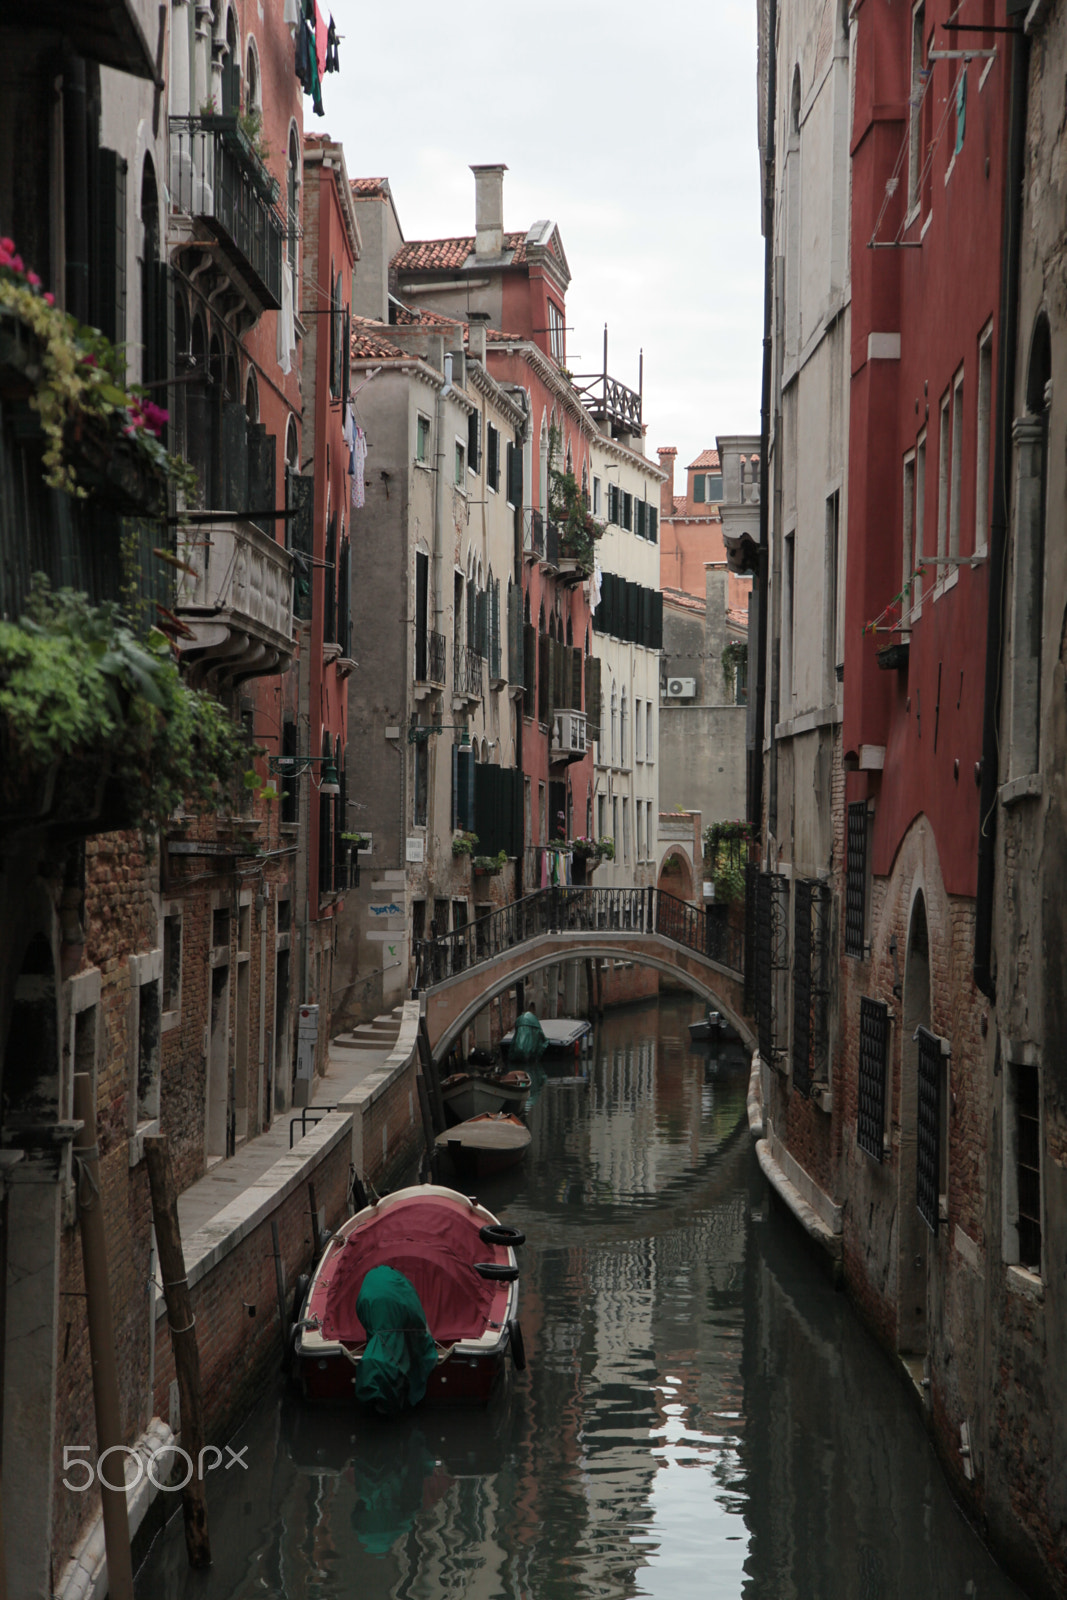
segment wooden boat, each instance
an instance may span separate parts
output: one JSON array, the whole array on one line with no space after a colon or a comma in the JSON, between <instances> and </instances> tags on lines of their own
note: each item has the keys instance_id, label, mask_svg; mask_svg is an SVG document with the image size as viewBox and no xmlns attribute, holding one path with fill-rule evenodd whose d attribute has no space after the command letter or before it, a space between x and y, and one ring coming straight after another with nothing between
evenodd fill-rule
<instances>
[{"instance_id":1,"label":"wooden boat","mask_svg":"<svg viewBox=\"0 0 1067 1600\"><path fill-rule=\"evenodd\" d=\"M426 1401L486 1403L510 1353L520 1371L525 1364L518 1320L518 1268L514 1247L525 1242L520 1231L502 1225L489 1210L451 1189L433 1184L403 1188L357 1213L334 1234L315 1269L301 1303L293 1338L294 1374L308 1400L351 1401L355 1395L360 1365L368 1340L356 1309L364 1279L375 1267L388 1266L403 1274L419 1297L439 1357L426 1382Z\"/></svg>"},{"instance_id":2,"label":"wooden boat","mask_svg":"<svg viewBox=\"0 0 1067 1600\"><path fill-rule=\"evenodd\" d=\"M726 1026L724 1019L720 1013L709 1008L704 1018L693 1022L688 1025L691 1042L706 1042L721 1037Z\"/></svg>"},{"instance_id":3,"label":"wooden boat","mask_svg":"<svg viewBox=\"0 0 1067 1600\"><path fill-rule=\"evenodd\" d=\"M530 1131L517 1116L501 1112L482 1114L438 1134L435 1142L438 1149L447 1152L459 1173L465 1177L484 1178L508 1169L521 1161L531 1142Z\"/></svg>"},{"instance_id":4,"label":"wooden boat","mask_svg":"<svg viewBox=\"0 0 1067 1600\"><path fill-rule=\"evenodd\" d=\"M523 1070L516 1069L493 1077L464 1071L442 1079L441 1088L447 1114L458 1124L486 1112L508 1111L519 1116L525 1108L532 1085L530 1074Z\"/></svg>"},{"instance_id":5,"label":"wooden boat","mask_svg":"<svg viewBox=\"0 0 1067 1600\"><path fill-rule=\"evenodd\" d=\"M591 1042L592 1026L587 1019L578 1018L541 1019L541 1024L546 1040L545 1054L577 1054ZM514 1037L514 1029L501 1038L501 1051L506 1054Z\"/></svg>"}]
</instances>

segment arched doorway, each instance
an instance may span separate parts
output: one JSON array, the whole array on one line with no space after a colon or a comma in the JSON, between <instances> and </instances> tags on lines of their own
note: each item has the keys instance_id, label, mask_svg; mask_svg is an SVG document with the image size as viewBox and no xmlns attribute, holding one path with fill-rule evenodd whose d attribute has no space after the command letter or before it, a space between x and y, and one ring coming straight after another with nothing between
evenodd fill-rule
<instances>
[{"instance_id":1,"label":"arched doorway","mask_svg":"<svg viewBox=\"0 0 1067 1600\"><path fill-rule=\"evenodd\" d=\"M901 1353L922 1356L927 1349L927 1255L930 1234L917 1206L917 1142L919 1047L915 1036L918 1028L931 1028L931 983L928 929L924 895L921 890L915 895L910 918L904 977L901 1076L899 1198L899 1235L897 1317L897 1346Z\"/></svg>"},{"instance_id":2,"label":"arched doorway","mask_svg":"<svg viewBox=\"0 0 1067 1600\"><path fill-rule=\"evenodd\" d=\"M657 883L657 889L681 900L690 901L694 898L693 872L688 857L682 852L672 849L666 855L661 866Z\"/></svg>"}]
</instances>

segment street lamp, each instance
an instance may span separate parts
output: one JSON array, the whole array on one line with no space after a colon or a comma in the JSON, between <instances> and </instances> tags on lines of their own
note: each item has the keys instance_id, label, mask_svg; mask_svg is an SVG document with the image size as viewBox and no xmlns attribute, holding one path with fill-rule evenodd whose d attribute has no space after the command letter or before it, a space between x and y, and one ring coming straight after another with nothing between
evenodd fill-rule
<instances>
[{"instance_id":1,"label":"street lamp","mask_svg":"<svg viewBox=\"0 0 1067 1600\"><path fill-rule=\"evenodd\" d=\"M308 756L290 757L268 757L268 768L271 773L289 777L298 777L309 771L315 764L319 764L321 769L318 787L320 794L328 797L340 795L340 784L334 757L332 755L319 757Z\"/></svg>"}]
</instances>

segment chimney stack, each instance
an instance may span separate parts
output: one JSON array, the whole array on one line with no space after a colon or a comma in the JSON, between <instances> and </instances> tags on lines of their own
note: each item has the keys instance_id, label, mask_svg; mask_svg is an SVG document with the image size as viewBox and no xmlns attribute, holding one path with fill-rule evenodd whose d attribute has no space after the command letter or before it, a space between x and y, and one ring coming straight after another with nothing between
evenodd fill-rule
<instances>
[{"instance_id":1,"label":"chimney stack","mask_svg":"<svg viewBox=\"0 0 1067 1600\"><path fill-rule=\"evenodd\" d=\"M468 354L470 359L484 365L486 360L486 331L490 313L479 311L470 311L468 315Z\"/></svg>"},{"instance_id":2,"label":"chimney stack","mask_svg":"<svg viewBox=\"0 0 1067 1600\"><path fill-rule=\"evenodd\" d=\"M677 447L657 447L657 453L661 469L668 473L668 479L661 487L661 499L660 516L661 520L674 514L674 476Z\"/></svg>"},{"instance_id":3,"label":"chimney stack","mask_svg":"<svg viewBox=\"0 0 1067 1600\"><path fill-rule=\"evenodd\" d=\"M475 255L479 258L498 258L503 254L504 244L502 188L504 171L508 170L505 164L471 165L476 181L476 224Z\"/></svg>"}]
</instances>

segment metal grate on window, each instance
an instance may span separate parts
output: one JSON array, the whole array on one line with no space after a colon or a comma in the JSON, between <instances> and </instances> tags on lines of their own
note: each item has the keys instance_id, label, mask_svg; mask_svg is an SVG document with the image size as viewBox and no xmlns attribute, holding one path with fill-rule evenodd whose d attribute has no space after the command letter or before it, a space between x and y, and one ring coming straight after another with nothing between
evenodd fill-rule
<instances>
[{"instance_id":1,"label":"metal grate on window","mask_svg":"<svg viewBox=\"0 0 1067 1600\"><path fill-rule=\"evenodd\" d=\"M812 1083L812 883L808 880L798 880L795 885L793 961L793 1019L792 1072L794 1088L802 1094L809 1095Z\"/></svg>"},{"instance_id":2,"label":"metal grate on window","mask_svg":"<svg viewBox=\"0 0 1067 1600\"><path fill-rule=\"evenodd\" d=\"M865 939L865 906L868 820L866 801L849 803L847 820L845 916L845 950L847 955L863 958Z\"/></svg>"},{"instance_id":3,"label":"metal grate on window","mask_svg":"<svg viewBox=\"0 0 1067 1600\"><path fill-rule=\"evenodd\" d=\"M864 996L861 1000L858 1085L857 1142L860 1149L880 1163L884 1160L884 1139L889 1027L889 1012L886 1004Z\"/></svg>"},{"instance_id":4,"label":"metal grate on window","mask_svg":"<svg viewBox=\"0 0 1067 1600\"><path fill-rule=\"evenodd\" d=\"M941 1090L942 1056L941 1040L927 1029L920 1027L917 1033L918 1052L917 1065L917 1165L916 1196L919 1213L935 1235L938 1231L940 1218L939 1206L941 1154Z\"/></svg>"},{"instance_id":5,"label":"metal grate on window","mask_svg":"<svg viewBox=\"0 0 1067 1600\"><path fill-rule=\"evenodd\" d=\"M1017 1235L1020 1264L1040 1273L1042 1252L1041 1223L1040 1132L1039 1078L1037 1065L1016 1065L1014 1069L1016 1124Z\"/></svg>"},{"instance_id":6,"label":"metal grate on window","mask_svg":"<svg viewBox=\"0 0 1067 1600\"><path fill-rule=\"evenodd\" d=\"M744 943L744 989L745 1009L749 1015L754 1015L756 1010L756 945L757 911L760 876L758 863L752 861L745 863L745 920Z\"/></svg>"},{"instance_id":7,"label":"metal grate on window","mask_svg":"<svg viewBox=\"0 0 1067 1600\"><path fill-rule=\"evenodd\" d=\"M784 1018L780 991L782 980L788 966L788 922L789 880L782 876L761 872L757 894L756 959L756 1005L761 1059L770 1064L777 1064L782 1054L780 1031Z\"/></svg>"}]
</instances>

